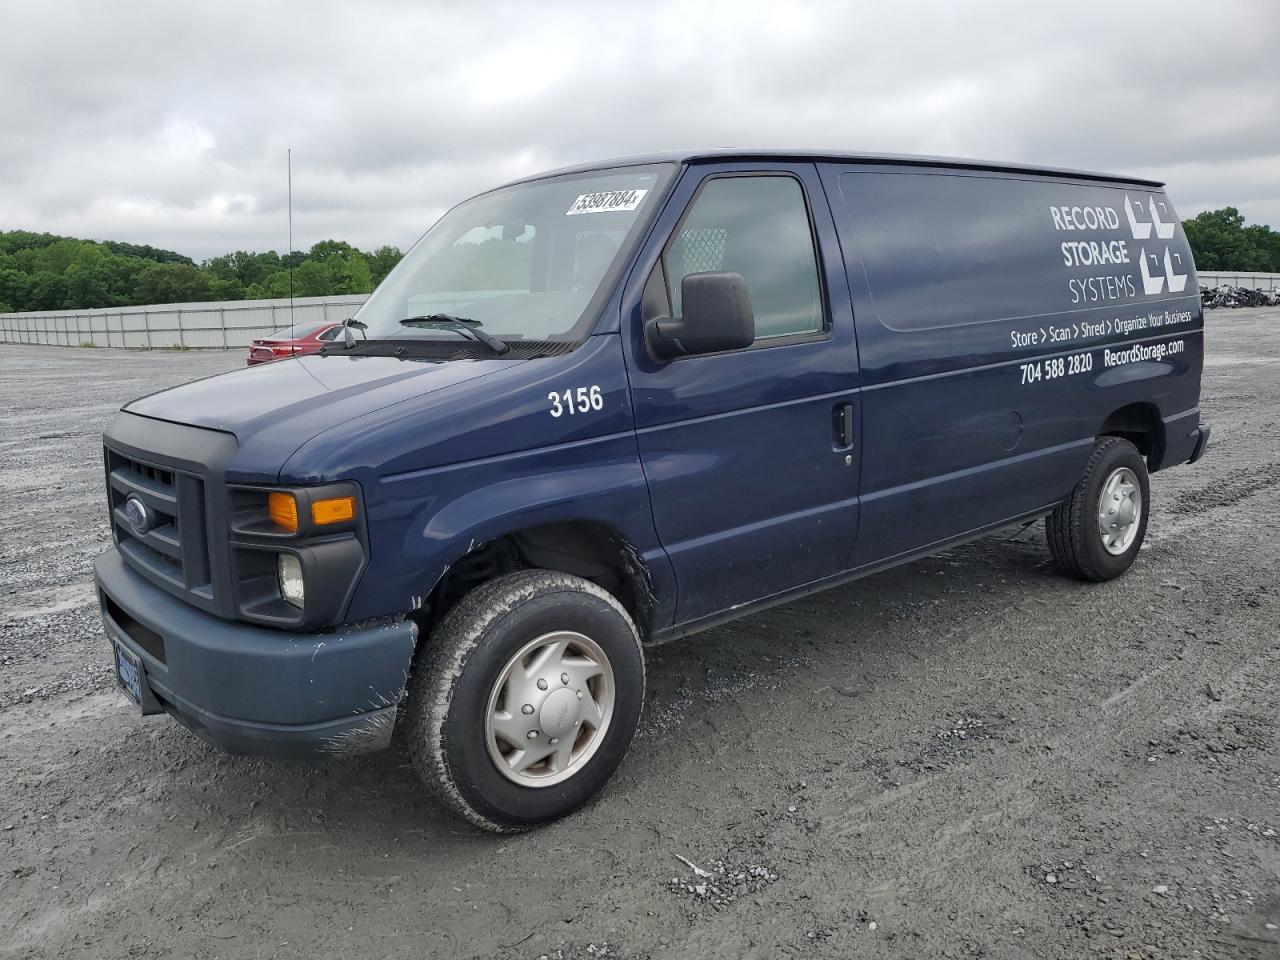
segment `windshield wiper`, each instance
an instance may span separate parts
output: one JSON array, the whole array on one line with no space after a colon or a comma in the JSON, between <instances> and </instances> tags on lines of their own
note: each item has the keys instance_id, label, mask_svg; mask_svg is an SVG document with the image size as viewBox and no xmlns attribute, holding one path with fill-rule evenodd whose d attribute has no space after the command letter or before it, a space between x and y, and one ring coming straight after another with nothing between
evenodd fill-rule
<instances>
[{"instance_id":1,"label":"windshield wiper","mask_svg":"<svg viewBox=\"0 0 1280 960\"><path fill-rule=\"evenodd\" d=\"M483 343L500 356L510 350L510 346L502 340L480 329L480 321L440 313L407 318L399 321L401 325L414 327L447 329L468 334L474 339Z\"/></svg>"}]
</instances>

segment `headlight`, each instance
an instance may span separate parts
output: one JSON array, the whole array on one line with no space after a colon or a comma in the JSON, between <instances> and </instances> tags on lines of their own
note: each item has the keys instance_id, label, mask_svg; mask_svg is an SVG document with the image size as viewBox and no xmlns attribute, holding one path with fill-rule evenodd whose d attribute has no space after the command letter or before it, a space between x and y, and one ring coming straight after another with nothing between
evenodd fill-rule
<instances>
[{"instance_id":1,"label":"headlight","mask_svg":"<svg viewBox=\"0 0 1280 960\"><path fill-rule=\"evenodd\" d=\"M228 485L230 495L229 542L235 586L234 594L237 614L243 620L289 629L310 629L340 623L367 562L367 534L361 491L355 480L296 486Z\"/></svg>"},{"instance_id":2,"label":"headlight","mask_svg":"<svg viewBox=\"0 0 1280 960\"><path fill-rule=\"evenodd\" d=\"M295 554L281 553L278 557L278 576L281 597L288 603L300 609L303 608L305 591L300 560Z\"/></svg>"}]
</instances>

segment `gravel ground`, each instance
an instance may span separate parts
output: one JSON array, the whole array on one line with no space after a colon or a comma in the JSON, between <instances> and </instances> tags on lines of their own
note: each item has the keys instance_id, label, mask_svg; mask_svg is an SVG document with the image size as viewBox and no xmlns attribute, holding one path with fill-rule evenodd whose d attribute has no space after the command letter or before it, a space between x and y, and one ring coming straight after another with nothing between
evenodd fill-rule
<instances>
[{"instance_id":1,"label":"gravel ground","mask_svg":"<svg viewBox=\"0 0 1280 960\"><path fill-rule=\"evenodd\" d=\"M90 588L91 561L107 544L98 433L122 400L240 364L238 356L0 346L0 603L0 956L7 957L598 957L1171 958L1280 958L1280 751L1278 729L1280 500L1280 309L1210 313L1204 404L1215 438L1204 461L1153 479L1154 514L1144 554L1126 577L1105 586L1076 584L1051 572L1041 527L967 546L653 651L644 728L617 780L594 805L564 822L517 838L479 835L436 812L395 755L316 767L224 757L163 717L142 721L113 687Z\"/></svg>"}]
</instances>

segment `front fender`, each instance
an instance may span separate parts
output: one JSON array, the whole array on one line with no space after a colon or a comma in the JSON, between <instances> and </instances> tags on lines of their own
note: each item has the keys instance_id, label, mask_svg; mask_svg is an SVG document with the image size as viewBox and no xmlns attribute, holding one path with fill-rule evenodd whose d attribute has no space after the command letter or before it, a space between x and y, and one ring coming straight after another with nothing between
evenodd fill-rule
<instances>
[{"instance_id":1,"label":"front fender","mask_svg":"<svg viewBox=\"0 0 1280 960\"><path fill-rule=\"evenodd\" d=\"M521 528L574 519L604 519L595 515L600 510L645 497L645 480L637 462L590 466L504 480L487 487L470 491L435 510L423 511L409 532L402 548L407 559L422 554L424 545L429 553L436 553L469 541L458 557L475 545Z\"/></svg>"},{"instance_id":2,"label":"front fender","mask_svg":"<svg viewBox=\"0 0 1280 960\"><path fill-rule=\"evenodd\" d=\"M369 520L374 558L352 603L352 619L387 610L403 612L419 605L450 567L478 545L521 530L558 522L589 522L613 531L630 547L645 569L651 592L650 626L667 626L674 612L675 582L670 563L655 533L645 478L639 462L634 434L630 432L385 479Z\"/></svg>"}]
</instances>

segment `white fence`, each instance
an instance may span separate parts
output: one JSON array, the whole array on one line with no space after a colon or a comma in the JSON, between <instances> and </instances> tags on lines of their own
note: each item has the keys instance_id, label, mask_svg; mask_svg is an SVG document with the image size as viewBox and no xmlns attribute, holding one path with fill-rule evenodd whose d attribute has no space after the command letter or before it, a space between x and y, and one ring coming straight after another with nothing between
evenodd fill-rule
<instances>
[{"instance_id":1,"label":"white fence","mask_svg":"<svg viewBox=\"0 0 1280 960\"><path fill-rule=\"evenodd\" d=\"M337 322L351 316L367 298L367 294L327 297L267 300L168 304L107 309L0 314L0 342L144 349L222 349L246 347L251 340L293 323ZM1280 289L1280 274L1214 271L1198 271L1199 283L1209 287L1228 285L1271 291Z\"/></svg>"},{"instance_id":2,"label":"white fence","mask_svg":"<svg viewBox=\"0 0 1280 960\"><path fill-rule=\"evenodd\" d=\"M1280 289L1280 273L1237 272L1217 271L1205 271L1197 270L1200 285L1212 288L1227 285L1269 291Z\"/></svg>"},{"instance_id":3,"label":"white fence","mask_svg":"<svg viewBox=\"0 0 1280 960\"><path fill-rule=\"evenodd\" d=\"M329 297L266 300L170 304L76 311L58 311L0 314L0 342L145 349L222 349L246 347L251 340L291 324L337 322L350 317L367 298L367 294Z\"/></svg>"}]
</instances>

